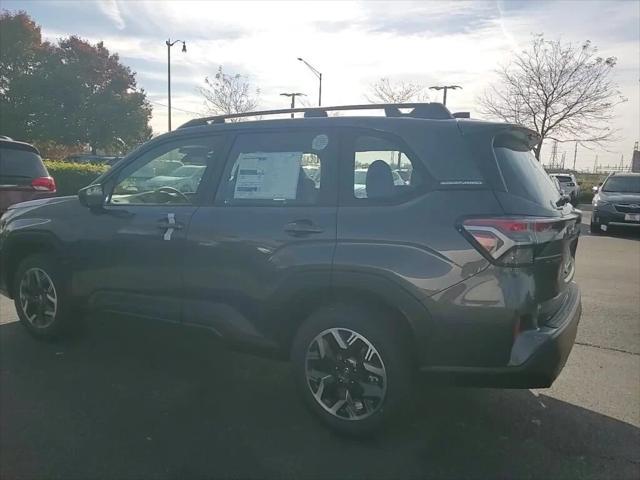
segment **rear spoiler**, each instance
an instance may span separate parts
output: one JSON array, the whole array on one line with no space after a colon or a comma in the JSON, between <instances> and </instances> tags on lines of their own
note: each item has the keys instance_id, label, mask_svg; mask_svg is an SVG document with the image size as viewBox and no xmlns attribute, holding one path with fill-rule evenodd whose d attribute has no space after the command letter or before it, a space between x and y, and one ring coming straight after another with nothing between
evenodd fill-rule
<instances>
[{"instance_id":1,"label":"rear spoiler","mask_svg":"<svg viewBox=\"0 0 640 480\"><path fill-rule=\"evenodd\" d=\"M517 125L509 125L504 131L497 134L494 141L499 145L504 138L505 143L511 144L514 143L526 146L526 150L531 150L540 143L541 139L540 135L536 132L528 128Z\"/></svg>"},{"instance_id":2,"label":"rear spoiler","mask_svg":"<svg viewBox=\"0 0 640 480\"><path fill-rule=\"evenodd\" d=\"M535 131L520 125L514 124L468 120L458 121L458 125L463 135L483 134L494 138L494 144L497 146L507 146L513 149L525 151L531 150L540 143L541 139L540 135Z\"/></svg>"}]
</instances>

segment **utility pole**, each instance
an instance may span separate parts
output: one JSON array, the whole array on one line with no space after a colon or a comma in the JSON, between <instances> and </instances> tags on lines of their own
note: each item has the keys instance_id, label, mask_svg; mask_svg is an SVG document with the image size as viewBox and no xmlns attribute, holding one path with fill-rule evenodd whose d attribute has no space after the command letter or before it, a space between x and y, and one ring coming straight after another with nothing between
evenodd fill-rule
<instances>
[{"instance_id":1,"label":"utility pole","mask_svg":"<svg viewBox=\"0 0 640 480\"><path fill-rule=\"evenodd\" d=\"M171 108L171 47L180 41L182 44L182 52L186 54L186 43L181 40L176 40L172 42L169 38L165 43L167 46L167 58L168 92L168 130L170 133L172 129L171 120L172 111Z\"/></svg>"},{"instance_id":2,"label":"utility pole","mask_svg":"<svg viewBox=\"0 0 640 480\"><path fill-rule=\"evenodd\" d=\"M447 106L446 105L447 99L447 92L449 89L454 90L458 89L462 89L462 87L458 85L445 85L441 86L432 86L428 88L431 89L438 91L441 90L445 91L443 93L443 105Z\"/></svg>"},{"instance_id":3,"label":"utility pole","mask_svg":"<svg viewBox=\"0 0 640 480\"><path fill-rule=\"evenodd\" d=\"M576 169L576 163L577 153L578 143L576 140L575 145L574 151L573 164L573 171L577 170Z\"/></svg>"},{"instance_id":4,"label":"utility pole","mask_svg":"<svg viewBox=\"0 0 640 480\"><path fill-rule=\"evenodd\" d=\"M620 162L620 171L622 172L624 169L624 155L622 152Z\"/></svg>"},{"instance_id":5,"label":"utility pole","mask_svg":"<svg viewBox=\"0 0 640 480\"><path fill-rule=\"evenodd\" d=\"M282 93L279 95L283 96L292 98L291 99L291 109L295 109L295 98L298 96L307 96L303 93L295 92L297 93ZM291 116L291 118L294 118L294 114L292 111Z\"/></svg>"},{"instance_id":6,"label":"utility pole","mask_svg":"<svg viewBox=\"0 0 640 480\"><path fill-rule=\"evenodd\" d=\"M552 149L551 162L552 168L557 168L558 164L557 163L557 140L555 140L553 144Z\"/></svg>"},{"instance_id":7,"label":"utility pole","mask_svg":"<svg viewBox=\"0 0 640 480\"><path fill-rule=\"evenodd\" d=\"M565 163L566 155L566 151L563 151L562 154L561 161L562 167L561 167L563 171L565 168Z\"/></svg>"},{"instance_id":8,"label":"utility pole","mask_svg":"<svg viewBox=\"0 0 640 480\"><path fill-rule=\"evenodd\" d=\"M597 173L598 163L598 155L596 154L594 161L593 173Z\"/></svg>"}]
</instances>

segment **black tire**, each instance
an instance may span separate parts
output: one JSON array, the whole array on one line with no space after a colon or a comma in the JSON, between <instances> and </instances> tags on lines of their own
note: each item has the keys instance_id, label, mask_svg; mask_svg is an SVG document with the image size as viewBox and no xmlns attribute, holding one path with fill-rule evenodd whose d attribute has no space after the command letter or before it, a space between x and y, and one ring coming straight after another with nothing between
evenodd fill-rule
<instances>
[{"instance_id":1,"label":"black tire","mask_svg":"<svg viewBox=\"0 0 640 480\"><path fill-rule=\"evenodd\" d=\"M59 266L51 257L45 254L34 254L24 259L19 265L14 277L13 290L15 307L20 320L30 334L39 339L55 339L69 334L78 329L79 322L74 317L70 299L68 283ZM52 307L53 303L48 298L46 294L38 300L34 301L37 306L29 305L28 301L24 303L23 293L29 291L28 283L33 282L34 276L39 279L41 285L52 284L52 289L48 289L43 286L39 290L45 290L55 295L55 308ZM44 305L43 311L52 311L53 315L39 315L39 305ZM27 282L22 290L23 282ZM35 293L33 298L39 296Z\"/></svg>"},{"instance_id":2,"label":"black tire","mask_svg":"<svg viewBox=\"0 0 640 480\"><path fill-rule=\"evenodd\" d=\"M393 318L387 318L379 311L355 305L337 304L321 308L313 313L301 326L294 339L291 356L295 381L299 391L310 410L337 433L353 436L362 436L376 431L410 404L413 372L409 346L398 328L393 328ZM321 340L327 348L335 340L333 330L338 330L344 341L352 331L360 337L348 346L351 353L347 353L335 344L333 348L346 357L359 349L367 348L365 341L374 347L375 352L366 368L364 358L357 365L353 363L358 354L347 360L353 367L353 378L374 380L374 386L366 380L367 386L385 390L383 396L375 400L368 396L361 395L359 399L357 393L344 398L349 402L338 411L352 419L343 418L327 410L338 405L330 399L322 407L322 392L318 401L314 395L312 384L319 384L314 379L307 376L307 354L313 346L318 346L317 337L322 334L329 335L329 340ZM323 375L336 393L334 398L342 400L341 387L347 383L354 383L354 388L360 389L360 381L348 381L337 372L332 378ZM385 376L372 375L369 369L375 364L382 365ZM314 357L310 362L321 361Z\"/></svg>"},{"instance_id":3,"label":"black tire","mask_svg":"<svg viewBox=\"0 0 640 480\"><path fill-rule=\"evenodd\" d=\"M593 220L590 224L590 229L591 235L601 235L602 233L601 229L600 228L600 224L598 223L594 223Z\"/></svg>"}]
</instances>

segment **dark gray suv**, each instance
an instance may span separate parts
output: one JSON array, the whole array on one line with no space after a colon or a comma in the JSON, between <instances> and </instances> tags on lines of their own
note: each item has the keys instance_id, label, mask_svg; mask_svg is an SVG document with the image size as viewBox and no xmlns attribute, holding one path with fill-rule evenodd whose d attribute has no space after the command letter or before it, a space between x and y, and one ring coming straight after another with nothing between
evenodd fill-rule
<instances>
[{"instance_id":1,"label":"dark gray suv","mask_svg":"<svg viewBox=\"0 0 640 480\"><path fill-rule=\"evenodd\" d=\"M304 118L225 122L228 117L199 118L140 147L76 196L26 202L11 207L0 222L0 289L14 300L21 322L36 337L54 337L70 330L86 310L103 310L205 328L232 343L290 360L303 399L317 415L336 430L356 434L373 430L409 403L414 373L451 379L459 384L510 387L548 387L560 372L572 348L581 312L580 292L573 279L581 213L559 198L559 192L529 150L540 140L534 132L516 125L457 119L439 103L302 109L252 113L264 117L277 113L304 113ZM163 185L159 179L174 179L173 170L189 165L200 173L190 181ZM383 109L387 116L328 116L328 110L366 110Z\"/></svg>"}]
</instances>

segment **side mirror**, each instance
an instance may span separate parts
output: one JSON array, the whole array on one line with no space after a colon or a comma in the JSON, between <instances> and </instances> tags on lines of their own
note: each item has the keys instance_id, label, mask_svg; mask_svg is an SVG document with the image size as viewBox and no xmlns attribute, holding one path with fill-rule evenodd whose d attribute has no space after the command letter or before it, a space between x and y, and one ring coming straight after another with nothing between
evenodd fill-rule
<instances>
[{"instance_id":1,"label":"side mirror","mask_svg":"<svg viewBox=\"0 0 640 480\"><path fill-rule=\"evenodd\" d=\"M100 184L94 184L83 188L79 190L78 195L81 204L91 209L98 209L102 208L105 202L105 196L103 186Z\"/></svg>"}]
</instances>

